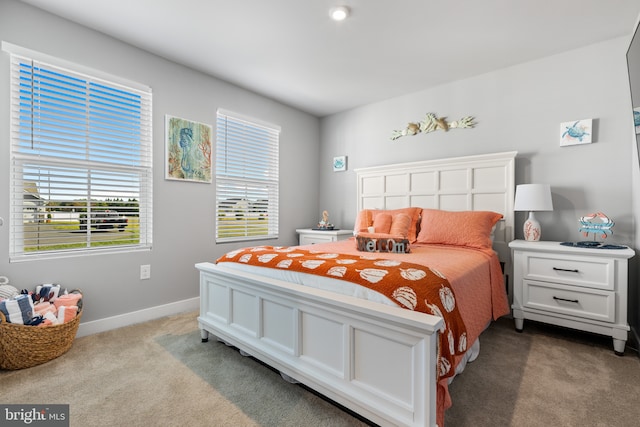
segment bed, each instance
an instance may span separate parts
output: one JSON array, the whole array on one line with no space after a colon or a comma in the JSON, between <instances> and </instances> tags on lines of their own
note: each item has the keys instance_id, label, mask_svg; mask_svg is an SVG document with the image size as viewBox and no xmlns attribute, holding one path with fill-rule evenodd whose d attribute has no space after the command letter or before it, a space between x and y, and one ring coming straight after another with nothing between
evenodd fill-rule
<instances>
[{"instance_id":1,"label":"bed","mask_svg":"<svg viewBox=\"0 0 640 427\"><path fill-rule=\"evenodd\" d=\"M433 426L443 423L443 410L448 406L447 381L440 376L440 332L446 323L442 317L406 309L380 298L363 298L359 286L346 291L325 287L316 276L314 287L302 283L299 275L264 274L268 269L257 267L238 268L237 263L221 262L204 262L195 264L200 273L200 313L198 320L204 342L210 334L277 369L285 379L302 383L378 425ZM465 280L478 281L478 274L448 260L451 251L468 252L487 259L487 268L478 260L474 268L495 273L490 264L501 263L501 271L510 272L511 264L508 242L513 240L513 205L515 152L506 152L357 169L357 211L391 211L420 206L421 212L498 212L502 217L493 227L490 244L493 250L478 250L446 244L412 243L410 253L375 253L375 257L414 262L424 250L430 252L445 276L449 277L465 324L471 319L467 328L468 348L476 347L477 337L492 319L505 313L505 308L491 305L495 298L500 299L495 286L467 286ZM298 247L293 250L314 253L342 253L356 257L354 240L350 240L311 247ZM456 369L468 356L456 356ZM482 299L488 304L475 304Z\"/></svg>"}]
</instances>

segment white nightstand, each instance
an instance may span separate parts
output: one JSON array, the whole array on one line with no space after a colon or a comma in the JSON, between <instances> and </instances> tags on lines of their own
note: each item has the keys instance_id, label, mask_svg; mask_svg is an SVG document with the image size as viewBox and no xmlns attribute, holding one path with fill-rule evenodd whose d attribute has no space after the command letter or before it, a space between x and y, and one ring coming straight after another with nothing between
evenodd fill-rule
<instances>
[{"instance_id":1,"label":"white nightstand","mask_svg":"<svg viewBox=\"0 0 640 427\"><path fill-rule=\"evenodd\" d=\"M620 249L598 249L564 246L557 242L529 242L517 240L509 244L514 254L513 312L516 330L522 331L526 319L612 336L614 351L619 355L623 354L628 334L627 311L628 260L636 254L631 248Z\"/></svg>"},{"instance_id":2,"label":"white nightstand","mask_svg":"<svg viewBox=\"0 0 640 427\"><path fill-rule=\"evenodd\" d=\"M349 229L331 230L315 230L308 228L310 229L296 229L296 231L299 235L299 244L302 245L315 244L320 243L333 242L347 239L353 235L353 230Z\"/></svg>"}]
</instances>

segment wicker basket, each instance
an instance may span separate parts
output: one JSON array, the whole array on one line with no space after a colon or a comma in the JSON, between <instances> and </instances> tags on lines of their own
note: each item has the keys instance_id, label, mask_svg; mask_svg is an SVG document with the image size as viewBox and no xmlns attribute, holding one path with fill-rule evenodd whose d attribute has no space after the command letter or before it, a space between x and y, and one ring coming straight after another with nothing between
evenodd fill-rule
<instances>
[{"instance_id":1,"label":"wicker basket","mask_svg":"<svg viewBox=\"0 0 640 427\"><path fill-rule=\"evenodd\" d=\"M68 351L73 344L80 322L82 311L80 310L74 319L64 324L47 326L28 326L6 322L4 314L0 311L0 369L13 370L28 368L47 362L56 358Z\"/></svg>"}]
</instances>

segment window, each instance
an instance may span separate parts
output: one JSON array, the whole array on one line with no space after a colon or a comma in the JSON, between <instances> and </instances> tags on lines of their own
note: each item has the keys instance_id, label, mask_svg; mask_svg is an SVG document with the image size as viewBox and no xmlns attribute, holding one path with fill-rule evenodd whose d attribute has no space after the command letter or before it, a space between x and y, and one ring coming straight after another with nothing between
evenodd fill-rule
<instances>
[{"instance_id":1,"label":"window","mask_svg":"<svg viewBox=\"0 0 640 427\"><path fill-rule=\"evenodd\" d=\"M217 117L216 169L216 242L223 242L274 238L278 238L279 144L279 127L243 117L234 113L218 110Z\"/></svg>"},{"instance_id":2,"label":"window","mask_svg":"<svg viewBox=\"0 0 640 427\"><path fill-rule=\"evenodd\" d=\"M11 208L10 255L12 260L146 248L151 248L152 180L151 90L140 85L135 88L118 83L109 78L96 77L99 72L84 73L79 67L52 65L56 60L36 58L39 54L9 47L3 44L3 49L11 51L11 178L10 201Z\"/></svg>"}]
</instances>

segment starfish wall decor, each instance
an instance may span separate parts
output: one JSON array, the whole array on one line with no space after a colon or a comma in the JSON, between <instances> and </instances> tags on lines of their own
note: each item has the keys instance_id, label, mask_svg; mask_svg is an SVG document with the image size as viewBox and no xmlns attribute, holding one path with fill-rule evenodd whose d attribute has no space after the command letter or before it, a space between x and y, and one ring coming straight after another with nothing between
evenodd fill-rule
<instances>
[{"instance_id":1,"label":"starfish wall decor","mask_svg":"<svg viewBox=\"0 0 640 427\"><path fill-rule=\"evenodd\" d=\"M410 122L404 130L394 130L391 136L391 140L397 139L403 136L415 135L419 133L428 133L438 130L442 130L446 132L450 129L461 128L473 128L475 124L473 116L467 116L456 121L448 122L445 117L437 117L437 115L433 113L427 113L424 120L418 123Z\"/></svg>"}]
</instances>

